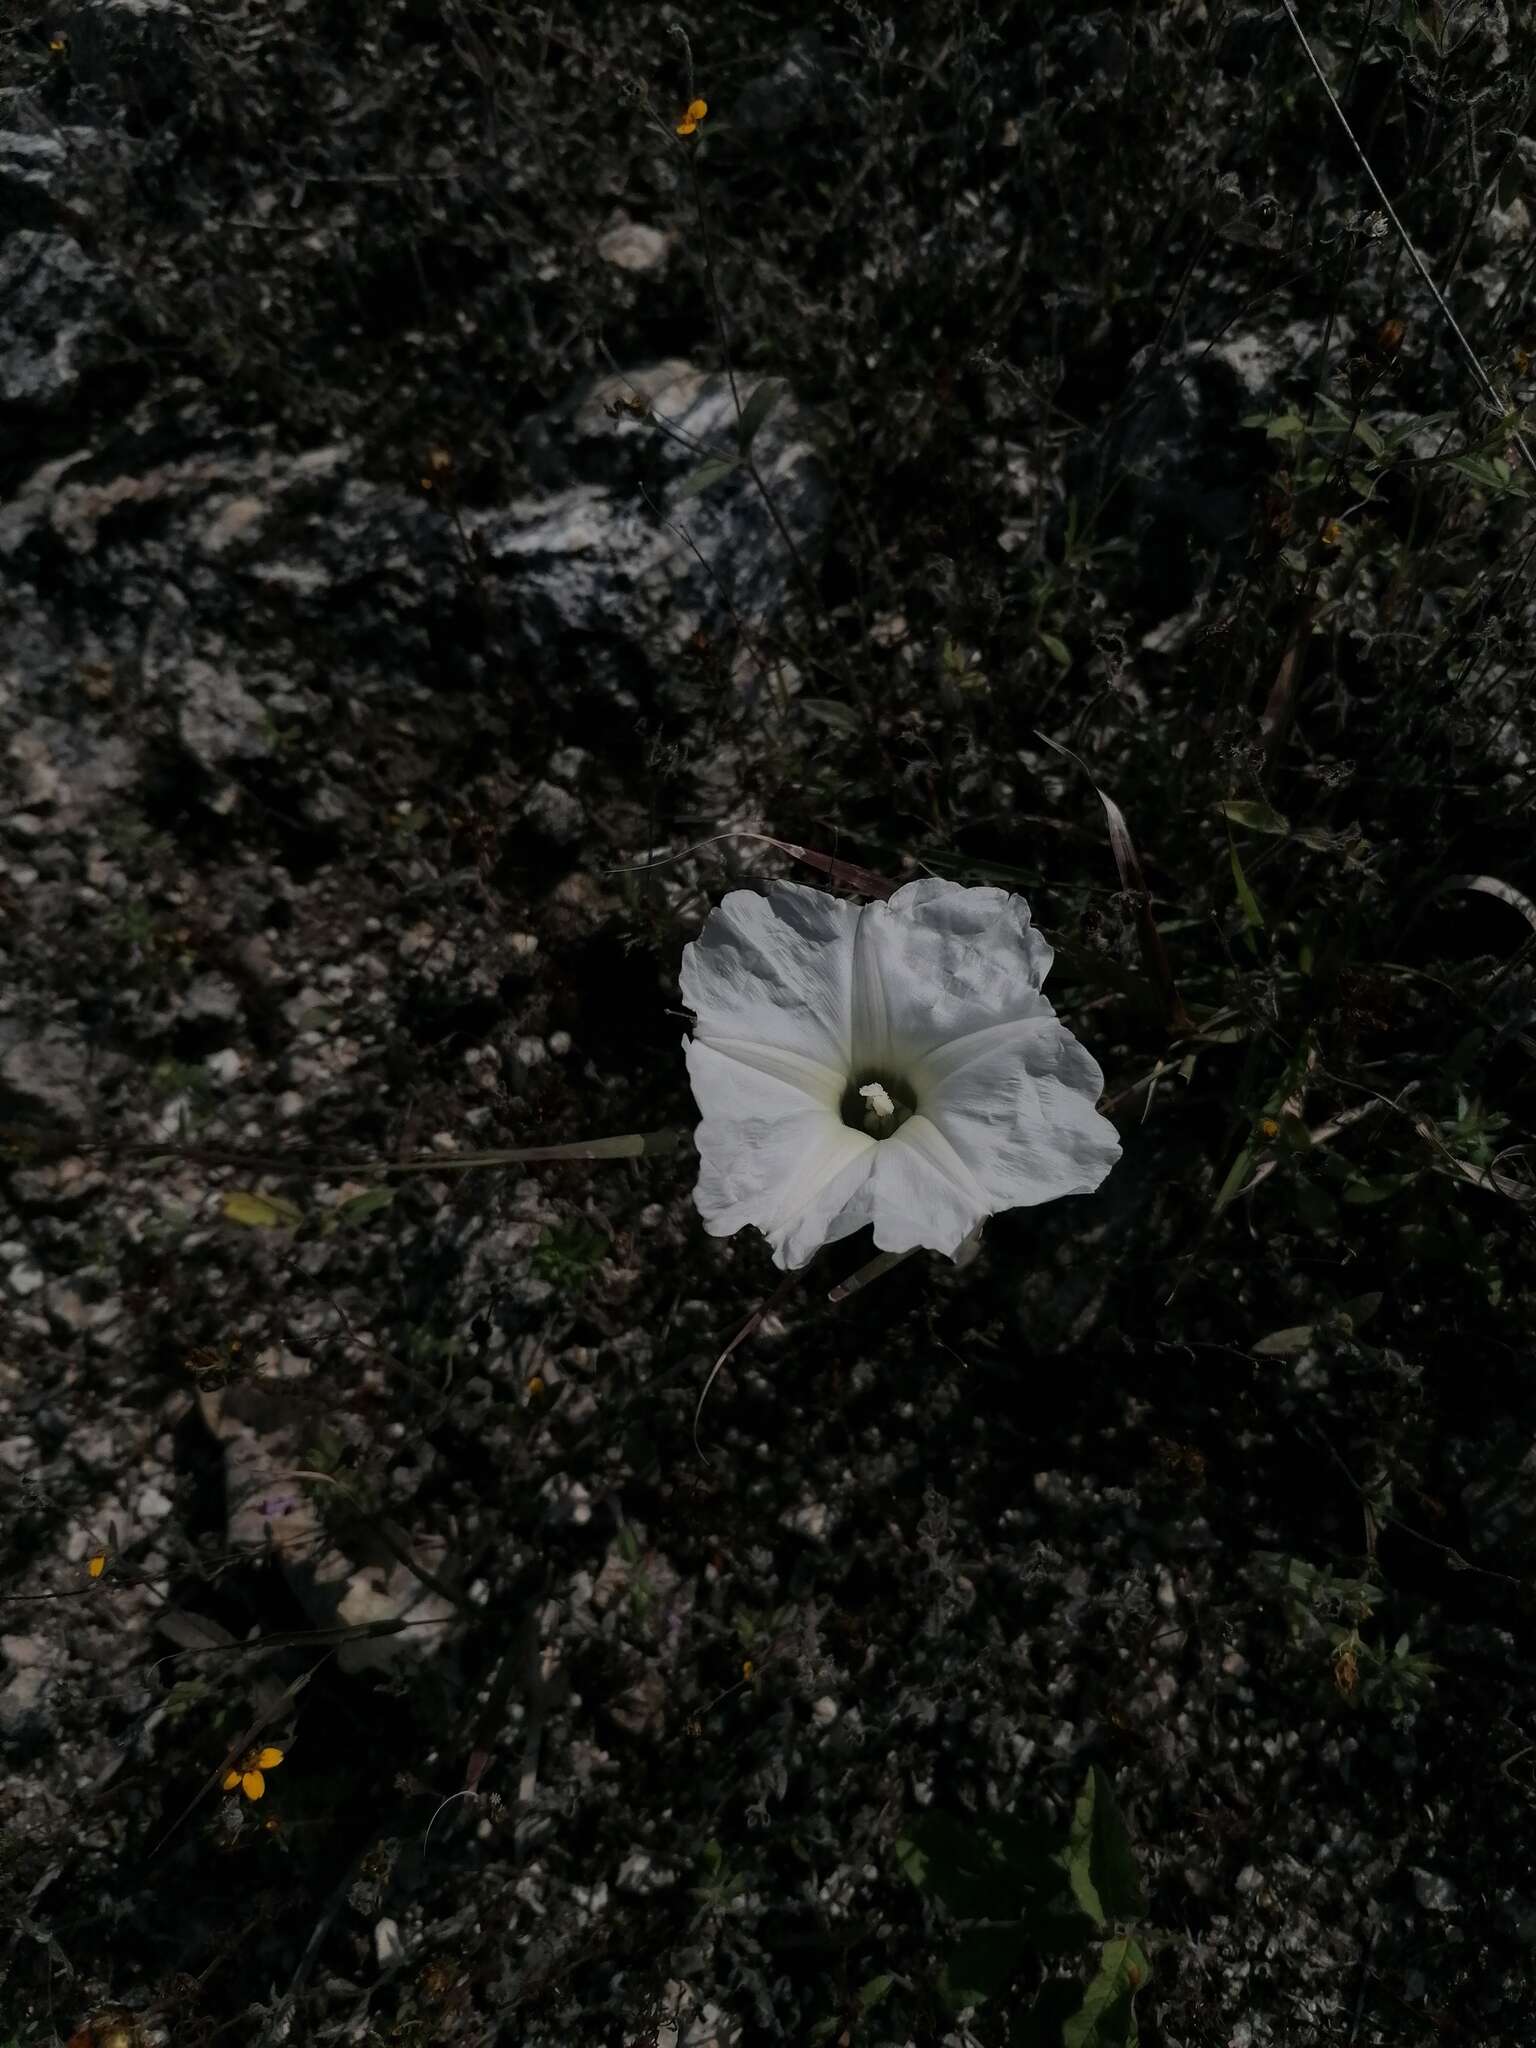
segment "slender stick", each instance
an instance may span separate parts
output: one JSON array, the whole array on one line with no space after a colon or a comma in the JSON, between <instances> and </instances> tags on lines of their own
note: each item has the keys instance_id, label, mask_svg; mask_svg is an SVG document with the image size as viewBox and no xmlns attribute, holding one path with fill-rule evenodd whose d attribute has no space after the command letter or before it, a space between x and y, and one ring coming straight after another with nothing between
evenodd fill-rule
<instances>
[{"instance_id":1,"label":"slender stick","mask_svg":"<svg viewBox=\"0 0 1536 2048\"><path fill-rule=\"evenodd\" d=\"M1446 301L1393 208L1325 75L1296 13L1294 0L1284 0L1285 10L1335 114L1387 216L1465 356L1479 388L1503 416L1511 410L1508 399L1497 390L1477 354L1461 330ZM1517 428L1511 430L1511 439L1520 450L1529 471L1536 475L1536 461Z\"/></svg>"}]
</instances>

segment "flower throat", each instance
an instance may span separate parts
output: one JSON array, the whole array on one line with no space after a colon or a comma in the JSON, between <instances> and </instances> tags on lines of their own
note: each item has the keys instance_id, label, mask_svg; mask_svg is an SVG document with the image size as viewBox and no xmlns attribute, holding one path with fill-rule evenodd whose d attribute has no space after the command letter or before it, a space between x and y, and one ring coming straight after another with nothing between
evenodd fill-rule
<instances>
[{"instance_id":1,"label":"flower throat","mask_svg":"<svg viewBox=\"0 0 1536 2048\"><path fill-rule=\"evenodd\" d=\"M866 1073L851 1080L841 1099L840 1114L844 1124L878 1139L892 1136L916 1111L916 1096L907 1083L889 1074Z\"/></svg>"}]
</instances>

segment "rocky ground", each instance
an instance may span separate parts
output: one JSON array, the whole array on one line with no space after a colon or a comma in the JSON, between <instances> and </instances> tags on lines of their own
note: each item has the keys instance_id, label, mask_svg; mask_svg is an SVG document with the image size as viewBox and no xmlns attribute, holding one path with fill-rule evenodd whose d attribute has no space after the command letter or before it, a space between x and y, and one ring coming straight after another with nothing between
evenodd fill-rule
<instances>
[{"instance_id":1,"label":"rocky ground","mask_svg":"<svg viewBox=\"0 0 1536 2048\"><path fill-rule=\"evenodd\" d=\"M916 6L886 29L862 8L505 10L476 0L251 7L94 0L0 28L0 2041L465 2043L1390 2045L1532 2043L1536 1375L1531 1354L1531 653L1532 31L1495 3L1388 26L1357 4L1309 9L1316 52L1501 402L1489 401L1368 187L1285 13L1192 0L1161 10ZM839 879L735 833L1025 892L1059 952L1050 992L1102 1066L1125 1157L1099 1195L995 1219L972 1266L921 1258L833 1305L869 1245L844 1244L783 1290L759 1239L712 1240L695 1215L680 950L733 879ZM679 1136L625 1161L454 1166L449 1155L640 1132ZM1122 864L1096 787L1122 808L1143 868Z\"/></svg>"}]
</instances>

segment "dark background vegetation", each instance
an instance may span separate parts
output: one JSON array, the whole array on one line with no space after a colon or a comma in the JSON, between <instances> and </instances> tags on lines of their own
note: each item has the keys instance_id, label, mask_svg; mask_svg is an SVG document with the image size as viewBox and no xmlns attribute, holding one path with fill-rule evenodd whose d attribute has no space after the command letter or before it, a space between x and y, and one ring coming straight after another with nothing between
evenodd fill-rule
<instances>
[{"instance_id":1,"label":"dark background vegetation","mask_svg":"<svg viewBox=\"0 0 1536 2048\"><path fill-rule=\"evenodd\" d=\"M1500 399L1482 389L1364 174L1283 9L1171 4L815 7L303 2L11 13L0 68L12 91L0 129L66 136L57 177L17 149L4 187L13 281L58 236L116 281L77 371L51 393L8 360L0 2041L1530 2043L1536 1417L1531 1366L1533 21L1500 5L1308 4L1303 27L1363 149ZM826 1289L860 1262L843 1245L789 1290L694 1409L710 1364L777 1281L762 1245L702 1233L688 1152L631 1162L395 1176L339 1163L691 1123L676 982L681 948L731 876L824 878L748 841L638 877L611 871L732 827L754 827L897 877L1003 881L1059 947L1050 993L1104 1070L1125 1159L1098 1197L998 1218L962 1272L915 1258L840 1307ZM621 560L611 614L577 629L559 594L558 546L524 564L480 539L509 508L584 477L547 454L591 378L672 361L784 382L779 415L814 454L780 482L740 467L690 496L659 403L621 428L656 469L624 501L637 534L738 521L768 583L707 579L647 628ZM955 1871L1040 1882L1092 1765L1112 1786L1143 1889L1052 1939L973 1927L984 1914ZM216 580L176 509L225 463L288 559L321 575ZM296 1506L240 1520L242 1473L288 1491L374 1604L337 1606L283 1547ZM221 1763L254 1739L282 1745L263 1800L222 1794ZM603 252L626 217L667 239L650 270ZM69 809L75 741L124 767ZM150 658L167 583L185 590L176 663ZM1117 861L1096 786L1123 812L1141 870Z\"/></svg>"}]
</instances>

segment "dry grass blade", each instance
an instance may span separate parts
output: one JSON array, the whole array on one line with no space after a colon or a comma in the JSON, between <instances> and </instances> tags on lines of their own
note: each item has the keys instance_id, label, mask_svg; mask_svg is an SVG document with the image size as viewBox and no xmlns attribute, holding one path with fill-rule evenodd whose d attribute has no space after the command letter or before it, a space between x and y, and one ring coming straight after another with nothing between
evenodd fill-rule
<instances>
[{"instance_id":1,"label":"dry grass blade","mask_svg":"<svg viewBox=\"0 0 1536 2048\"><path fill-rule=\"evenodd\" d=\"M836 1305L872 1283L914 1254L909 1250L898 1252L882 1252L858 1269L847 1279L830 1290L827 1297L828 1301Z\"/></svg>"},{"instance_id":2,"label":"dry grass blade","mask_svg":"<svg viewBox=\"0 0 1536 2048\"><path fill-rule=\"evenodd\" d=\"M775 1292L757 1307L738 1330L714 1362L699 1397L693 1421L693 1439L695 1451L703 1462L709 1462L699 1442L698 1428L707 1396L718 1374L738 1347L756 1330L767 1315L777 1309L793 1285L796 1275L788 1274Z\"/></svg>"},{"instance_id":3,"label":"dry grass blade","mask_svg":"<svg viewBox=\"0 0 1536 2048\"><path fill-rule=\"evenodd\" d=\"M1375 1099L1347 1110L1307 1131L1309 1149L1321 1149L1344 1131L1390 1105L1381 1099ZM1231 1199L1250 1197L1274 1172L1282 1161L1272 1155L1256 1164L1251 1175ZM1286 1108L1293 1114L1300 1113L1288 1103Z\"/></svg>"},{"instance_id":4,"label":"dry grass blade","mask_svg":"<svg viewBox=\"0 0 1536 2048\"><path fill-rule=\"evenodd\" d=\"M854 863L767 834L749 830L738 830L715 835L658 860L618 867L605 871L610 873L643 872L684 859L708 846L739 838L752 839L772 846L793 858L818 868L834 882L865 896L881 900L888 898L902 885Z\"/></svg>"},{"instance_id":5,"label":"dry grass blade","mask_svg":"<svg viewBox=\"0 0 1536 2048\"><path fill-rule=\"evenodd\" d=\"M1436 1152L1435 1170L1449 1177L1463 1180L1486 1191L1498 1194L1526 1208L1536 1206L1536 1185L1515 1179L1492 1166L1485 1167L1454 1154L1448 1149L1439 1130L1427 1118L1414 1118L1414 1128Z\"/></svg>"},{"instance_id":6,"label":"dry grass blade","mask_svg":"<svg viewBox=\"0 0 1536 2048\"><path fill-rule=\"evenodd\" d=\"M431 1173L441 1170L560 1160L605 1160L658 1156L675 1151L688 1134L671 1126L656 1131L552 1144L497 1149L481 1152L412 1155L402 1159L347 1162L348 1172L393 1172L416 1171Z\"/></svg>"},{"instance_id":7,"label":"dry grass blade","mask_svg":"<svg viewBox=\"0 0 1536 2048\"><path fill-rule=\"evenodd\" d=\"M1161 995L1167 1028L1174 1036L1186 1036L1196 1028L1184 1007L1152 908L1151 895L1125 816L1113 799L1099 786L1084 762L1072 751L1037 730L1037 738L1075 764L1087 778L1105 811L1112 850L1122 888L1136 904L1139 944L1146 973Z\"/></svg>"},{"instance_id":8,"label":"dry grass blade","mask_svg":"<svg viewBox=\"0 0 1536 2048\"><path fill-rule=\"evenodd\" d=\"M1536 903L1513 886L1492 875L1468 875L1451 876L1443 885L1446 890L1457 889L1487 894L1503 902L1523 916L1532 929L1536 932Z\"/></svg>"}]
</instances>

